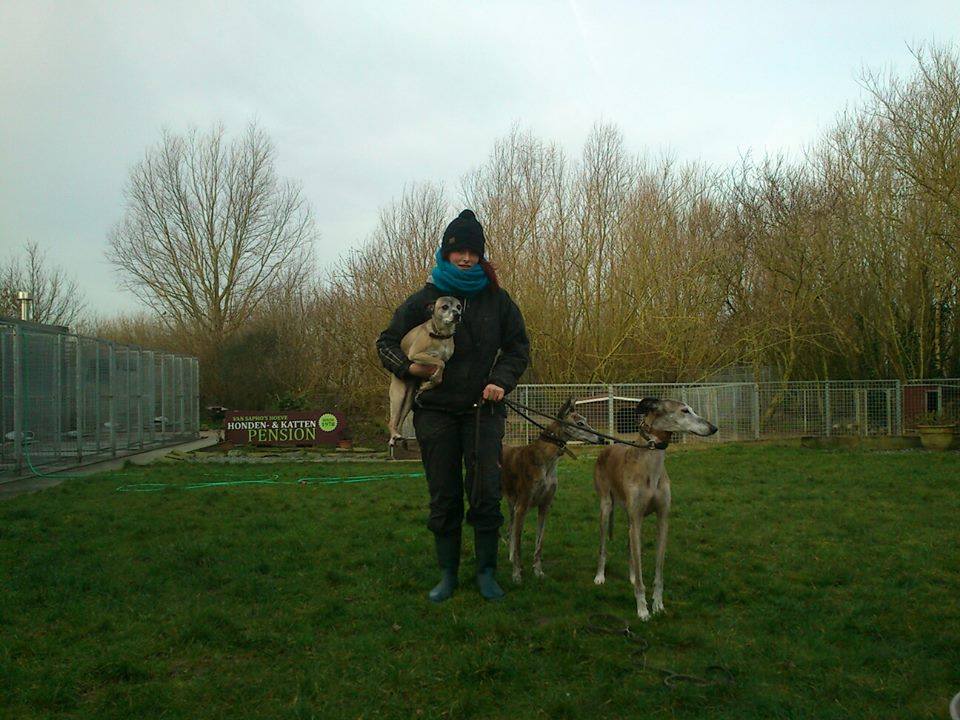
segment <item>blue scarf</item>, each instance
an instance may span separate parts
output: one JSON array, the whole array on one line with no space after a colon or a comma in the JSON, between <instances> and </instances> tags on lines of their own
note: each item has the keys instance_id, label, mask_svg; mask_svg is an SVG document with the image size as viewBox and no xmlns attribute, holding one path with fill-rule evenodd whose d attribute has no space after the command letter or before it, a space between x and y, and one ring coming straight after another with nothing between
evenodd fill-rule
<instances>
[{"instance_id":1,"label":"blue scarf","mask_svg":"<svg viewBox=\"0 0 960 720\"><path fill-rule=\"evenodd\" d=\"M479 263L468 270L461 270L447 260L443 259L441 251L438 247L436 254L436 265L431 272L431 278L435 286L442 292L459 294L470 296L477 294L489 284L489 279Z\"/></svg>"}]
</instances>

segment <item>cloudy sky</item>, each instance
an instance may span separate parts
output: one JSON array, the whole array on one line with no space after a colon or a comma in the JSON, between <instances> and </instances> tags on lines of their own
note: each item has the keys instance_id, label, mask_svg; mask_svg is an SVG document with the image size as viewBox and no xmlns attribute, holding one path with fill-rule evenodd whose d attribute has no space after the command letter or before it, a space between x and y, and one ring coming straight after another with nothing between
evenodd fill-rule
<instances>
[{"instance_id":1,"label":"cloudy sky","mask_svg":"<svg viewBox=\"0 0 960 720\"><path fill-rule=\"evenodd\" d=\"M675 157L725 165L747 152L797 152L861 95L858 78L863 67L910 71L909 44L954 42L960 34L960 4L957 0L786 2L673 0L514 2L141 2L0 0L0 258L5 259L27 239L38 242L54 261L74 273L91 304L106 315L137 309L137 298L121 291L104 254L107 232L124 214L123 186L130 169L158 139L162 128L180 131L222 122L231 133L255 118L276 143L279 174L300 181L317 217L320 234L316 254L323 264L364 240L375 226L379 209L400 195L406 183L429 180L444 183L453 199L461 176L484 161L494 143L516 124L577 154L594 122L614 122L634 152L671 152Z\"/></svg>"}]
</instances>

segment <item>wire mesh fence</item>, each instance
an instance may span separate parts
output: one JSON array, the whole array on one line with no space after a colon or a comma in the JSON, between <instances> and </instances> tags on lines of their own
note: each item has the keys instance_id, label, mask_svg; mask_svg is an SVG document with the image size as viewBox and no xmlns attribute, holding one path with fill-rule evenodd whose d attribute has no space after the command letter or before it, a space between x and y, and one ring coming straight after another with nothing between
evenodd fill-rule
<instances>
[{"instance_id":1,"label":"wire mesh fence","mask_svg":"<svg viewBox=\"0 0 960 720\"><path fill-rule=\"evenodd\" d=\"M18 476L32 468L61 468L196 438L199 428L198 362L195 358L152 351L68 333L61 328L3 319L0 328L0 478Z\"/></svg>"},{"instance_id":2,"label":"wire mesh fence","mask_svg":"<svg viewBox=\"0 0 960 720\"><path fill-rule=\"evenodd\" d=\"M919 419L936 414L957 415L960 411L960 379L925 379L902 383L896 380L858 381L811 381L743 383L671 384L587 384L519 385L511 397L516 401L541 412L554 414L567 398L573 397L579 410L597 431L627 437L637 433L636 403L645 396L682 400L720 429L708 439L682 435L679 442L719 442L797 437L842 435L853 436L900 435L915 429ZM511 410L508 414L504 443L512 445L526 444L537 436L540 430Z\"/></svg>"},{"instance_id":3,"label":"wire mesh fence","mask_svg":"<svg viewBox=\"0 0 960 720\"><path fill-rule=\"evenodd\" d=\"M676 399L686 402L699 413L722 428L722 432L710 437L696 440L707 442L754 439L754 409L756 400L752 384L730 383L709 385L687 384L641 384L519 385L511 398L542 413L554 414L567 398L574 397L578 410L596 430L607 434L621 436L635 435L638 430L634 408L642 397L656 397ZM512 445L526 444L537 436L540 430L511 410L508 414L504 443ZM683 439L684 443L694 439Z\"/></svg>"}]
</instances>

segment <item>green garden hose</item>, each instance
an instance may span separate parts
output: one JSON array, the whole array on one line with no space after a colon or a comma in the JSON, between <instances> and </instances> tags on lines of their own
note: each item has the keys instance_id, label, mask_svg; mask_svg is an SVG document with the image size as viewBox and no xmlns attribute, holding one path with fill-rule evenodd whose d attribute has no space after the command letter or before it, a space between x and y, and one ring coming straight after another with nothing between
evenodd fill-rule
<instances>
[{"instance_id":1,"label":"green garden hose","mask_svg":"<svg viewBox=\"0 0 960 720\"><path fill-rule=\"evenodd\" d=\"M350 476L342 477L300 477L293 480L280 480L277 474L268 477L245 480L222 480L181 484L163 483L144 483L124 485L116 488L116 492L158 492L169 489L192 490L220 487L251 485L328 485L361 483L389 479L417 477L422 477L424 473L393 473L391 474Z\"/></svg>"}]
</instances>

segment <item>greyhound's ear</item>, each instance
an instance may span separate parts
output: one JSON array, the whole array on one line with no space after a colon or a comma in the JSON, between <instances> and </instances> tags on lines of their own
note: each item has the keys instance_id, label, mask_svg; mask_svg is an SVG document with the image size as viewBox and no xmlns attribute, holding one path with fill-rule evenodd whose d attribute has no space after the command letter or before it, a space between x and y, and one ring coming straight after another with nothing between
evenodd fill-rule
<instances>
[{"instance_id":1,"label":"greyhound's ear","mask_svg":"<svg viewBox=\"0 0 960 720\"><path fill-rule=\"evenodd\" d=\"M658 409L660 402L659 398L649 397L644 397L637 405L635 409L637 416L642 417Z\"/></svg>"},{"instance_id":2,"label":"greyhound's ear","mask_svg":"<svg viewBox=\"0 0 960 720\"><path fill-rule=\"evenodd\" d=\"M435 302L425 303L425 310L431 317L434 313L435 307Z\"/></svg>"},{"instance_id":3,"label":"greyhound's ear","mask_svg":"<svg viewBox=\"0 0 960 720\"><path fill-rule=\"evenodd\" d=\"M574 408L574 399L571 395L563 404L557 414L562 417L570 413Z\"/></svg>"}]
</instances>

